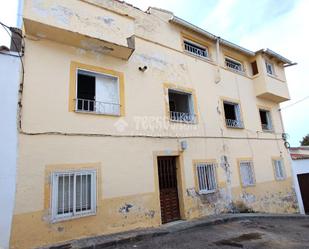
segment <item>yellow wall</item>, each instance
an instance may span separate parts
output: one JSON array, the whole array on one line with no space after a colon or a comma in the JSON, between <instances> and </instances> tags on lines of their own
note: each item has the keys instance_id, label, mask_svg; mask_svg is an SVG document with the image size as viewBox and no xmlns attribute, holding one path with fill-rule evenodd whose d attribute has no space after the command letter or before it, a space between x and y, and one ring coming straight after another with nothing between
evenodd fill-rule
<instances>
[{"instance_id":1,"label":"yellow wall","mask_svg":"<svg viewBox=\"0 0 309 249\"><path fill-rule=\"evenodd\" d=\"M254 60L225 47L220 48L220 82L214 83L218 79L215 44L207 40L211 54L210 60L203 60L183 52L182 41L184 33L198 39L205 39L169 23L170 13L153 9L148 14L116 1L89 0L93 9L100 3L104 11L96 9L97 13L105 13L109 7L112 11L110 15L134 22L135 50L129 60L124 60L94 51L58 43L41 37L26 37L24 63L26 72L22 97L21 130L20 134L16 202L11 241L11 248L26 249L83 237L111 233L141 227L159 226L161 223L156 155L178 155L178 175L181 218L187 219L229 211L229 198L241 202L257 211L276 212L296 212L294 193L292 188L290 163L281 138L282 129L278 102L256 98L255 80L250 74L249 63ZM91 167L97 169L98 178L97 215L66 221L51 223L50 196L51 192L50 175L53 169L73 169ZM123 77L123 108L121 117L76 113L68 108L72 100L72 83L75 77L70 68L76 64L104 72L112 72ZM179 124L168 121L166 86L194 92L194 103L198 120L196 124ZM208 195L198 195L193 164L197 160L216 160L218 192ZM244 129L226 129L221 99L235 99L241 104ZM255 187L243 188L240 184L237 159L249 157L253 159L256 182ZM258 110L261 105L271 111L274 132L262 132ZM224 54L243 61L246 68L245 74L239 74L226 69L224 65ZM284 162L287 180L275 182L271 158L281 156ZM32 5L35 1L28 0L26 6L27 16L31 19ZM230 167L226 169L220 163L223 155L227 156ZM188 149L180 152L180 143L183 139L188 142ZM78 28L76 19L71 18L68 27ZM72 12L85 11L76 3ZM146 65L148 69L144 73L137 69ZM52 5L51 1L45 1L43 8ZM258 64L263 66L263 58L258 56ZM124 211L127 204L133 205L128 211ZM56 26L57 18L53 16L52 21ZM265 72L259 67L260 75ZM56 1L60 6L63 1Z\"/></svg>"}]
</instances>

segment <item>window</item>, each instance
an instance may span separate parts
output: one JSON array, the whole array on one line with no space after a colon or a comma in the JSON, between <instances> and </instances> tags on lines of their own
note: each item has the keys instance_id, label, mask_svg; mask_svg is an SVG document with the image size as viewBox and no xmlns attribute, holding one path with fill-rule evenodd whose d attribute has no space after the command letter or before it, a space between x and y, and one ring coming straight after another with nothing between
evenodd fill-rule
<instances>
[{"instance_id":1,"label":"window","mask_svg":"<svg viewBox=\"0 0 309 249\"><path fill-rule=\"evenodd\" d=\"M225 63L226 67L231 69L235 71L242 72L243 70L243 68L242 63L236 60L229 58L226 57L225 59Z\"/></svg>"},{"instance_id":2,"label":"window","mask_svg":"<svg viewBox=\"0 0 309 249\"><path fill-rule=\"evenodd\" d=\"M281 160L273 160L273 163L275 175L276 180L281 180L285 179L285 174L284 170L283 161Z\"/></svg>"},{"instance_id":3,"label":"window","mask_svg":"<svg viewBox=\"0 0 309 249\"><path fill-rule=\"evenodd\" d=\"M223 102L224 106L224 111L226 123L226 126L232 128L243 128L243 123L241 119L240 109L240 105L238 103L234 103L225 101Z\"/></svg>"},{"instance_id":4,"label":"window","mask_svg":"<svg viewBox=\"0 0 309 249\"><path fill-rule=\"evenodd\" d=\"M267 73L271 75L274 75L274 67L272 63L266 61L265 63L266 67Z\"/></svg>"},{"instance_id":5,"label":"window","mask_svg":"<svg viewBox=\"0 0 309 249\"><path fill-rule=\"evenodd\" d=\"M89 215L96 213L96 170L85 170L83 171L61 172L57 173L53 173L52 178L52 214L53 220L60 220Z\"/></svg>"},{"instance_id":6,"label":"window","mask_svg":"<svg viewBox=\"0 0 309 249\"><path fill-rule=\"evenodd\" d=\"M198 181L199 189L199 193L201 194L210 193L215 191L217 187L215 173L215 164L213 163L201 163L196 166Z\"/></svg>"},{"instance_id":7,"label":"window","mask_svg":"<svg viewBox=\"0 0 309 249\"><path fill-rule=\"evenodd\" d=\"M187 122L191 123L195 122L195 118L192 95L191 93L183 92L178 91L169 89L168 92L169 102L169 106L170 118L172 121L183 122Z\"/></svg>"},{"instance_id":8,"label":"window","mask_svg":"<svg viewBox=\"0 0 309 249\"><path fill-rule=\"evenodd\" d=\"M261 109L259 111L260 117L262 128L263 130L267 131L271 131L272 129L272 125L270 111Z\"/></svg>"},{"instance_id":9,"label":"window","mask_svg":"<svg viewBox=\"0 0 309 249\"><path fill-rule=\"evenodd\" d=\"M253 169L253 165L252 161L240 161L240 173L242 184L244 187L247 186L251 186L255 185L255 181Z\"/></svg>"},{"instance_id":10,"label":"window","mask_svg":"<svg viewBox=\"0 0 309 249\"><path fill-rule=\"evenodd\" d=\"M79 112L87 112L99 114L120 115L119 92L119 82L118 77L97 73L92 72L80 69L77 69L77 90L76 103L75 110Z\"/></svg>"},{"instance_id":11,"label":"window","mask_svg":"<svg viewBox=\"0 0 309 249\"><path fill-rule=\"evenodd\" d=\"M184 45L185 51L186 51L192 54L196 55L200 57L207 58L208 56L208 51L207 47L201 45L191 41L185 40L184 41Z\"/></svg>"},{"instance_id":12,"label":"window","mask_svg":"<svg viewBox=\"0 0 309 249\"><path fill-rule=\"evenodd\" d=\"M255 61L254 61L251 63L252 73L253 76L258 74L259 73L258 70L257 62Z\"/></svg>"}]
</instances>

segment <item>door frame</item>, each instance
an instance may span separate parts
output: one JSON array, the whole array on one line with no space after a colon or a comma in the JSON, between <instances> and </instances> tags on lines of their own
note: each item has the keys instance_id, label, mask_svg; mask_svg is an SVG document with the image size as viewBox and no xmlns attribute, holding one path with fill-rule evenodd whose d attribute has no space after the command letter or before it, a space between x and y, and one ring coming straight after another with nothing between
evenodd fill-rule
<instances>
[{"instance_id":1,"label":"door frame","mask_svg":"<svg viewBox=\"0 0 309 249\"><path fill-rule=\"evenodd\" d=\"M183 154L178 151L155 151L157 152L153 152L154 177L155 189L156 201L157 209L160 214L160 225L162 225L161 209L160 200L159 176L158 173L158 157L171 156L175 157L176 161L177 182L178 198L179 203L180 219L186 219L185 208L185 196L184 194L186 190L185 189L186 184L185 183L184 173Z\"/></svg>"}]
</instances>

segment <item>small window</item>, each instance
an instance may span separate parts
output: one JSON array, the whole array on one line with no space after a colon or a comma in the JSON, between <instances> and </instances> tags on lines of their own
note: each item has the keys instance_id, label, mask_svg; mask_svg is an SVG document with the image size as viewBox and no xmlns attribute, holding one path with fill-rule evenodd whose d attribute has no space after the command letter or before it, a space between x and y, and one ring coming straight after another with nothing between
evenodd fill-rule
<instances>
[{"instance_id":1,"label":"small window","mask_svg":"<svg viewBox=\"0 0 309 249\"><path fill-rule=\"evenodd\" d=\"M91 72L79 69L77 71L77 91L75 111L80 112L87 112L99 114L116 115L120 115L119 83L118 78L114 76Z\"/></svg>"},{"instance_id":2,"label":"small window","mask_svg":"<svg viewBox=\"0 0 309 249\"><path fill-rule=\"evenodd\" d=\"M261 109L259 111L260 117L262 128L262 130L269 131L273 130L272 129L272 125L270 111Z\"/></svg>"},{"instance_id":3,"label":"small window","mask_svg":"<svg viewBox=\"0 0 309 249\"><path fill-rule=\"evenodd\" d=\"M252 71L252 75L254 76L258 74L259 73L258 70L257 62L255 61L254 60L251 64Z\"/></svg>"},{"instance_id":4,"label":"small window","mask_svg":"<svg viewBox=\"0 0 309 249\"><path fill-rule=\"evenodd\" d=\"M223 102L224 106L224 112L225 116L226 126L232 128L243 128L243 123L241 119L240 109L240 105L238 103L234 103L225 101Z\"/></svg>"},{"instance_id":5,"label":"small window","mask_svg":"<svg viewBox=\"0 0 309 249\"><path fill-rule=\"evenodd\" d=\"M226 57L225 59L225 63L226 67L231 69L235 71L242 72L243 72L243 67L242 63L236 60L229 58Z\"/></svg>"},{"instance_id":6,"label":"small window","mask_svg":"<svg viewBox=\"0 0 309 249\"><path fill-rule=\"evenodd\" d=\"M199 193L201 194L210 193L215 191L217 187L215 173L215 164L213 163L201 163L196 166L198 180L199 188Z\"/></svg>"},{"instance_id":7,"label":"small window","mask_svg":"<svg viewBox=\"0 0 309 249\"><path fill-rule=\"evenodd\" d=\"M190 53L200 57L207 58L208 56L208 51L207 47L201 45L191 41L185 40L184 41L184 45L185 51L186 51Z\"/></svg>"},{"instance_id":8,"label":"small window","mask_svg":"<svg viewBox=\"0 0 309 249\"><path fill-rule=\"evenodd\" d=\"M187 122L191 123L195 122L195 117L193 103L193 98L191 93L182 92L169 89L168 92L169 102L169 106L170 118L172 121L181 122Z\"/></svg>"},{"instance_id":9,"label":"small window","mask_svg":"<svg viewBox=\"0 0 309 249\"><path fill-rule=\"evenodd\" d=\"M266 61L265 63L266 67L267 73L271 75L274 75L274 67L272 63Z\"/></svg>"},{"instance_id":10,"label":"small window","mask_svg":"<svg viewBox=\"0 0 309 249\"><path fill-rule=\"evenodd\" d=\"M96 213L96 170L86 170L82 171L65 172L53 173L52 178L52 214L53 220L62 220L67 219L94 214Z\"/></svg>"},{"instance_id":11,"label":"small window","mask_svg":"<svg viewBox=\"0 0 309 249\"><path fill-rule=\"evenodd\" d=\"M255 185L255 181L253 169L253 165L252 161L241 161L240 164L240 172L242 184L244 187L247 186L251 186Z\"/></svg>"},{"instance_id":12,"label":"small window","mask_svg":"<svg viewBox=\"0 0 309 249\"><path fill-rule=\"evenodd\" d=\"M275 175L276 180L281 180L285 179L285 173L284 169L283 162L282 160L273 160L273 163Z\"/></svg>"}]
</instances>

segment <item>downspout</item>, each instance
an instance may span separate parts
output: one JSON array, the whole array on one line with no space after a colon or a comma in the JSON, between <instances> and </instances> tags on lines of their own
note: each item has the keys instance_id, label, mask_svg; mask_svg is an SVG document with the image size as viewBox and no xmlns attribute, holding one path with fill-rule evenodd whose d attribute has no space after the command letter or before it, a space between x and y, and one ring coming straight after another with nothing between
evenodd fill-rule
<instances>
[{"instance_id":1,"label":"downspout","mask_svg":"<svg viewBox=\"0 0 309 249\"><path fill-rule=\"evenodd\" d=\"M215 83L217 84L221 81L220 66L220 37L217 37L216 40L216 61L217 69L215 77Z\"/></svg>"}]
</instances>

